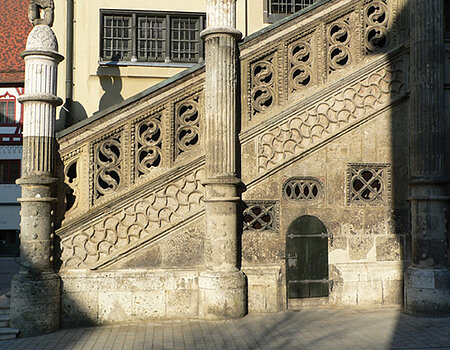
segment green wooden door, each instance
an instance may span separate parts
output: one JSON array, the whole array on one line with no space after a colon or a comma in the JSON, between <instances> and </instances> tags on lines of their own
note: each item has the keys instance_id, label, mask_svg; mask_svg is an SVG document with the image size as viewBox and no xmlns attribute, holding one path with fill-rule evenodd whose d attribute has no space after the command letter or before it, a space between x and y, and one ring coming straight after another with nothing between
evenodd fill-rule
<instances>
[{"instance_id":1,"label":"green wooden door","mask_svg":"<svg viewBox=\"0 0 450 350\"><path fill-rule=\"evenodd\" d=\"M288 298L302 298L323 297L328 296L329 292L328 267L328 237L327 230L324 224L317 218L313 216L301 216L292 222L288 228L286 240L286 256L287 288Z\"/></svg>"}]
</instances>

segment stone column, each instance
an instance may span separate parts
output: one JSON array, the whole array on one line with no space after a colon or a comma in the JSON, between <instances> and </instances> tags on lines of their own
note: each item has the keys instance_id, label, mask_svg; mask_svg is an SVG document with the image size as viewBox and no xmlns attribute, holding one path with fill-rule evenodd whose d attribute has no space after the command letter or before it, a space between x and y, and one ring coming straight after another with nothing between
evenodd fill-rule
<instances>
[{"instance_id":1,"label":"stone column","mask_svg":"<svg viewBox=\"0 0 450 350\"><path fill-rule=\"evenodd\" d=\"M411 12L410 17L411 33L410 37L411 55L410 85L411 145L410 165L412 250L412 264L407 270L405 276L405 311L412 314L433 315L450 314L449 270L447 264L446 212L448 199L445 195L444 186L446 182L444 178L444 153L445 142L443 86L443 0L410 0Z\"/></svg>"},{"instance_id":2,"label":"stone column","mask_svg":"<svg viewBox=\"0 0 450 350\"><path fill-rule=\"evenodd\" d=\"M26 49L22 54L25 60L25 93L19 100L24 106L22 175L17 182L22 188L22 196L19 200L21 204L20 263L23 269L12 279L11 302L11 326L19 329L21 336L30 336L51 332L59 329L60 280L53 267L53 216L52 208L56 199L52 195L52 185L56 180L53 175L55 108L63 102L56 95L57 64L64 58L58 53L57 39L49 25L39 24L34 27L28 37Z\"/></svg>"},{"instance_id":3,"label":"stone column","mask_svg":"<svg viewBox=\"0 0 450 350\"><path fill-rule=\"evenodd\" d=\"M205 41L206 67L205 102L206 128L206 165L205 196L206 226L205 249L205 260L206 270L201 273L199 280L200 297L199 304L199 313L200 317L215 319L236 318L244 316L246 309L245 277L238 267L237 254L238 224L238 204L240 200L240 181L236 176L236 108L237 76L236 72L237 56L237 42L241 37L241 33L236 28L236 0L207 0L207 28L201 34Z\"/></svg>"}]
</instances>

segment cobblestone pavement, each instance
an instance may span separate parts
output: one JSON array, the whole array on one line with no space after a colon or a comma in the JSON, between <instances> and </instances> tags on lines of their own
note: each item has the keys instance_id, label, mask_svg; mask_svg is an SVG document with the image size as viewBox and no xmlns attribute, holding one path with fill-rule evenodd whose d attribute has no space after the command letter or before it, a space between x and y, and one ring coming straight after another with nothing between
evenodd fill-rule
<instances>
[{"instance_id":1,"label":"cobblestone pavement","mask_svg":"<svg viewBox=\"0 0 450 350\"><path fill-rule=\"evenodd\" d=\"M450 318L423 318L408 316L395 309L309 309L298 311L289 311L272 314L254 314L238 320L231 321L211 322L196 320L166 321L157 321L89 328L65 329L48 335L4 341L0 341L0 349L72 349L120 349L124 350L147 349L259 349L377 349L450 349Z\"/></svg>"}]
</instances>

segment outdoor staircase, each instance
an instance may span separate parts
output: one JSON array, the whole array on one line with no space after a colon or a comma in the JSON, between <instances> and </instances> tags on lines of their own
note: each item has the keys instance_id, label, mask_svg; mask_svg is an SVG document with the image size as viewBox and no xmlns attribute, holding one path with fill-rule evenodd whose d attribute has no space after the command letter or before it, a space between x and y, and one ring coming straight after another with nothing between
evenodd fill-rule
<instances>
[{"instance_id":1,"label":"outdoor staircase","mask_svg":"<svg viewBox=\"0 0 450 350\"><path fill-rule=\"evenodd\" d=\"M246 38L240 44L241 100L240 138L242 153L242 179L248 188L256 186L266 178L295 161L347 133L407 96L406 76L408 69L407 37L402 22L404 0L330 0L319 2ZM65 206L60 208L60 227L56 232L61 241L61 269L104 269L135 253L183 226L189 225L204 215L202 179L204 175L204 96L205 68L199 64L57 134L61 161L59 193Z\"/></svg>"},{"instance_id":2,"label":"outdoor staircase","mask_svg":"<svg viewBox=\"0 0 450 350\"><path fill-rule=\"evenodd\" d=\"M20 330L10 327L10 292L0 296L0 340L5 340L12 339L16 338Z\"/></svg>"}]
</instances>

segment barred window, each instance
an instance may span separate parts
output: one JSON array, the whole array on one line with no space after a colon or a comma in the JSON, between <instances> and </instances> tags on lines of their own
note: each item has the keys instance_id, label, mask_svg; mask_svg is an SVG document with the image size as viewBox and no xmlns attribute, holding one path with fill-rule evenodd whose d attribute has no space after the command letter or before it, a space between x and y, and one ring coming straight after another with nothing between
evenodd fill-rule
<instances>
[{"instance_id":1,"label":"barred window","mask_svg":"<svg viewBox=\"0 0 450 350\"><path fill-rule=\"evenodd\" d=\"M15 118L15 108L16 108L14 99L9 99L11 100L6 100L0 101L0 124L12 124L16 123Z\"/></svg>"},{"instance_id":2,"label":"barred window","mask_svg":"<svg viewBox=\"0 0 450 350\"><path fill-rule=\"evenodd\" d=\"M281 19L286 16L292 14L305 8L309 6L318 1L319 0L265 0L265 21L271 23Z\"/></svg>"},{"instance_id":3,"label":"barred window","mask_svg":"<svg viewBox=\"0 0 450 350\"><path fill-rule=\"evenodd\" d=\"M134 11L101 10L101 40L100 57L101 61L109 61L118 62L122 61L137 62L165 62L194 63L200 61L204 57L203 43L200 37L200 32L205 28L205 15L201 13L178 13Z\"/></svg>"}]
</instances>

